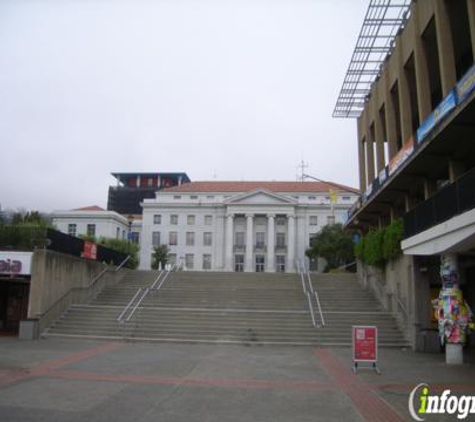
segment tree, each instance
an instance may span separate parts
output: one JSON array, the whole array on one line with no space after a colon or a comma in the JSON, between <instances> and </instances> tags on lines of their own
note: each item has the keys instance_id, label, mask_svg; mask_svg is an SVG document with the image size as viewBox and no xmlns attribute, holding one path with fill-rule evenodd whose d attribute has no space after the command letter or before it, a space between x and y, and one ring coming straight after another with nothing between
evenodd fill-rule
<instances>
[{"instance_id":1,"label":"tree","mask_svg":"<svg viewBox=\"0 0 475 422\"><path fill-rule=\"evenodd\" d=\"M334 224L332 225L327 225L313 238L311 247L306 251L306 255L311 259L315 259L322 256L327 262L326 271L348 264L354 261L354 246L351 232L344 230L342 224Z\"/></svg>"},{"instance_id":2,"label":"tree","mask_svg":"<svg viewBox=\"0 0 475 422\"><path fill-rule=\"evenodd\" d=\"M156 270L159 268L160 264L162 269L164 268L166 264L168 259L169 249L167 245L157 245L159 246L154 246L154 250L152 256L152 269Z\"/></svg>"},{"instance_id":3,"label":"tree","mask_svg":"<svg viewBox=\"0 0 475 422\"><path fill-rule=\"evenodd\" d=\"M138 256L139 246L137 243L126 241L128 240L102 237L98 239L97 243L115 251L130 255L130 259L127 263L127 267L135 269L138 266L139 260Z\"/></svg>"}]
</instances>

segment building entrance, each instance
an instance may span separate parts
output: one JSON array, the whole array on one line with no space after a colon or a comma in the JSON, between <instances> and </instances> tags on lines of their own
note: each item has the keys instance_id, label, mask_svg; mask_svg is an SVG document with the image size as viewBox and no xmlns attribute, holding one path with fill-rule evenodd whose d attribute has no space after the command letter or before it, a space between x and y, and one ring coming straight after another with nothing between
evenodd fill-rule
<instances>
[{"instance_id":1,"label":"building entrance","mask_svg":"<svg viewBox=\"0 0 475 422\"><path fill-rule=\"evenodd\" d=\"M0 335L18 335L19 329L20 320L27 318L29 293L29 284L22 281L9 281L0 279Z\"/></svg>"},{"instance_id":2,"label":"building entrance","mask_svg":"<svg viewBox=\"0 0 475 422\"><path fill-rule=\"evenodd\" d=\"M244 270L244 255L235 255L235 272L243 272Z\"/></svg>"},{"instance_id":3,"label":"building entrance","mask_svg":"<svg viewBox=\"0 0 475 422\"><path fill-rule=\"evenodd\" d=\"M285 271L285 263L286 259L285 255L276 255L276 271L279 272L284 273Z\"/></svg>"},{"instance_id":4,"label":"building entrance","mask_svg":"<svg viewBox=\"0 0 475 422\"><path fill-rule=\"evenodd\" d=\"M260 254L258 255L256 255L256 272L264 272L265 270L265 256Z\"/></svg>"}]
</instances>

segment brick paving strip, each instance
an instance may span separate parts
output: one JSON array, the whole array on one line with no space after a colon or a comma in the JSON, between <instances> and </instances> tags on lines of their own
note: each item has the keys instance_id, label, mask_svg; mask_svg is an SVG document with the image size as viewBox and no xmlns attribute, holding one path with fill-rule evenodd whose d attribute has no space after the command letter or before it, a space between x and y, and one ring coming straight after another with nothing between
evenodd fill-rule
<instances>
[{"instance_id":1,"label":"brick paving strip","mask_svg":"<svg viewBox=\"0 0 475 422\"><path fill-rule=\"evenodd\" d=\"M374 386L362 380L347 367L332 353L330 349L316 348L314 353L323 369L335 380L337 387L347 394L365 421L370 422L403 422L405 419L400 416L394 409L375 392Z\"/></svg>"},{"instance_id":2,"label":"brick paving strip","mask_svg":"<svg viewBox=\"0 0 475 422\"><path fill-rule=\"evenodd\" d=\"M31 368L22 370L14 370L6 372L2 375L0 375L0 388L8 384L13 383L28 378L36 376L42 376L50 374L53 371L73 363L79 362L98 355L110 352L122 347L124 344L116 343L107 343L98 347L88 349L59 358L41 363Z\"/></svg>"}]
</instances>

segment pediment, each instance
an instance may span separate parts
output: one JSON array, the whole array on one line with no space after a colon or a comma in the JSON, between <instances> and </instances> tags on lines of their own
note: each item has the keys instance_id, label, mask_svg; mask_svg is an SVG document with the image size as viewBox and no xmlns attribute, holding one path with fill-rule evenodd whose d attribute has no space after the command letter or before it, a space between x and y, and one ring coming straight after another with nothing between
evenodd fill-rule
<instances>
[{"instance_id":1,"label":"pediment","mask_svg":"<svg viewBox=\"0 0 475 422\"><path fill-rule=\"evenodd\" d=\"M241 205L293 205L297 202L289 197L281 195L263 189L245 193L229 199L226 203L228 204Z\"/></svg>"}]
</instances>

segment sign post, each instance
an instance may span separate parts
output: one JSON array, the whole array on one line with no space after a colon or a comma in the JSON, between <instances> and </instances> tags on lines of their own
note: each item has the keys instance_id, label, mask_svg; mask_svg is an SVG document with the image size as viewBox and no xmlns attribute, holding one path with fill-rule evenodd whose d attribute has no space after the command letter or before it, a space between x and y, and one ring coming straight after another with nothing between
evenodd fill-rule
<instances>
[{"instance_id":1,"label":"sign post","mask_svg":"<svg viewBox=\"0 0 475 422\"><path fill-rule=\"evenodd\" d=\"M376 326L352 326L353 348L353 370L356 374L359 363L369 363L374 370L379 374L381 373L377 366L378 354L378 330Z\"/></svg>"}]
</instances>

